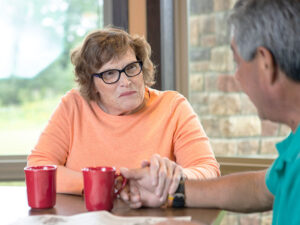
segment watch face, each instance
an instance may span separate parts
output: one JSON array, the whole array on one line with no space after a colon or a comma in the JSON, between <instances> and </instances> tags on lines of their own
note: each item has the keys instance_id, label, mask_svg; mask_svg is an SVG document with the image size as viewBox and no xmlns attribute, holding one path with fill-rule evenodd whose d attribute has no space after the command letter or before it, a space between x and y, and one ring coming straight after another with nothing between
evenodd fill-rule
<instances>
[{"instance_id":1,"label":"watch face","mask_svg":"<svg viewBox=\"0 0 300 225\"><path fill-rule=\"evenodd\" d=\"M174 199L173 202L172 207L176 208L180 208L184 207L185 203L185 198L183 193L177 193L174 195Z\"/></svg>"},{"instance_id":2,"label":"watch face","mask_svg":"<svg viewBox=\"0 0 300 225\"><path fill-rule=\"evenodd\" d=\"M172 202L172 207L176 208L180 208L184 207L185 203L185 198L184 185L184 181L185 180L181 179L178 187L174 195L173 204Z\"/></svg>"}]
</instances>

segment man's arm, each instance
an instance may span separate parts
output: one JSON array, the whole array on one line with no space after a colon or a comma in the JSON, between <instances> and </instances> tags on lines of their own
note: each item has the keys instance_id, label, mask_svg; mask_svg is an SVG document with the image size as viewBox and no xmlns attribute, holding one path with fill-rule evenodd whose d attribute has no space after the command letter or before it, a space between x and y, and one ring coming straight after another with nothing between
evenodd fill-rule
<instances>
[{"instance_id":1,"label":"man's arm","mask_svg":"<svg viewBox=\"0 0 300 225\"><path fill-rule=\"evenodd\" d=\"M238 173L229 175L214 179L202 181L192 181L187 180L185 183L185 202L187 207L193 207L216 208L242 212L264 211L272 208L273 196L266 187L265 178L266 171L260 171L256 172L252 172Z\"/></svg>"},{"instance_id":2,"label":"man's arm","mask_svg":"<svg viewBox=\"0 0 300 225\"><path fill-rule=\"evenodd\" d=\"M272 209L273 200L273 196L266 187L265 178L266 171L260 171L254 172L237 173L221 177L208 180L185 180L185 207L217 208L241 212L246 212L263 211ZM149 168L142 168L136 169L127 170L121 169L121 173L132 182L129 182L139 191L133 191L132 194L137 193L138 197L135 201L140 203L139 207L142 205L150 207L157 207L163 204L152 191L155 190L151 182L151 177Z\"/></svg>"}]
</instances>

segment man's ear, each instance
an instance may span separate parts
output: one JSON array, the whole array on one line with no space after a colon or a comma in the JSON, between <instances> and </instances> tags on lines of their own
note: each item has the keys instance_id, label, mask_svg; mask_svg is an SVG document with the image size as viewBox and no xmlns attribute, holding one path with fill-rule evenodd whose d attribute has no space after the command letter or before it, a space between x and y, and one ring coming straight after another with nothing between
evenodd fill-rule
<instances>
[{"instance_id":1,"label":"man's ear","mask_svg":"<svg viewBox=\"0 0 300 225\"><path fill-rule=\"evenodd\" d=\"M272 54L269 50L264 47L258 47L256 51L256 57L258 61L259 69L261 72L263 76L263 78L268 84L273 85L278 79L278 73L277 66L275 62Z\"/></svg>"}]
</instances>

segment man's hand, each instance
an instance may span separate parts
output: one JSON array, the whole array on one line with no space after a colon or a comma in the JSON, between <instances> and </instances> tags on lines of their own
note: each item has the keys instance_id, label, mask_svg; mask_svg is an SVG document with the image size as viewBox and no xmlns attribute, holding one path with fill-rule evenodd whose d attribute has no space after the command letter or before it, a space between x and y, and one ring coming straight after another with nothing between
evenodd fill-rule
<instances>
[{"instance_id":1,"label":"man's hand","mask_svg":"<svg viewBox=\"0 0 300 225\"><path fill-rule=\"evenodd\" d=\"M161 201L159 197L155 194L156 186L153 186L150 174L150 170L149 167L128 170L127 168L120 168L121 174L129 180L129 184L126 188L121 191L120 195L123 200L130 205L131 208L140 208L141 206L154 207L158 207L162 205L165 201Z\"/></svg>"},{"instance_id":2,"label":"man's hand","mask_svg":"<svg viewBox=\"0 0 300 225\"><path fill-rule=\"evenodd\" d=\"M181 177L183 177L183 171L182 167L177 164L169 159L165 157L161 157L160 155L156 154L154 154L151 158L150 162L146 161L142 161L142 167L150 166L150 173L152 181L152 185L156 187L155 194L162 199L162 200L167 198L168 194L174 194L179 184Z\"/></svg>"},{"instance_id":3,"label":"man's hand","mask_svg":"<svg viewBox=\"0 0 300 225\"><path fill-rule=\"evenodd\" d=\"M174 194L183 175L183 171L181 167L174 162L165 157L160 157L157 153L151 157L150 163L149 161L142 161L142 168L129 170L125 168L120 168L121 172L126 178L130 180L129 187L121 193L121 198L125 201L129 203L131 207L136 208L143 206L154 207L159 207L166 201L168 194Z\"/></svg>"}]
</instances>

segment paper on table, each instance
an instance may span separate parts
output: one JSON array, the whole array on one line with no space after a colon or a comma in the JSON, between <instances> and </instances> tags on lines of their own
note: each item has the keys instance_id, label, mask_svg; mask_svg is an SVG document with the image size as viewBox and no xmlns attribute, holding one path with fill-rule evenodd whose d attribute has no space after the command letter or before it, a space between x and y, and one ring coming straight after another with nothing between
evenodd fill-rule
<instances>
[{"instance_id":1,"label":"paper on table","mask_svg":"<svg viewBox=\"0 0 300 225\"><path fill-rule=\"evenodd\" d=\"M91 212L79 214L72 216L45 215L37 216L30 216L23 218L21 218L15 222L10 225L42 225L40 224L47 225L80 225L84 224L93 225L150 225L169 219L166 217L128 217L116 216L106 211L99 211L95 212ZM177 220L191 221L191 217L187 216L183 217L172 217L172 219Z\"/></svg>"}]
</instances>

